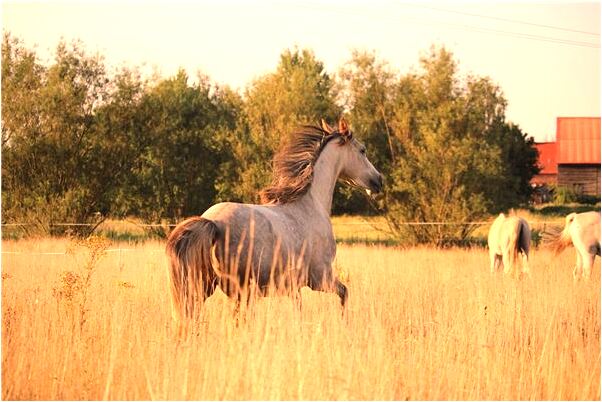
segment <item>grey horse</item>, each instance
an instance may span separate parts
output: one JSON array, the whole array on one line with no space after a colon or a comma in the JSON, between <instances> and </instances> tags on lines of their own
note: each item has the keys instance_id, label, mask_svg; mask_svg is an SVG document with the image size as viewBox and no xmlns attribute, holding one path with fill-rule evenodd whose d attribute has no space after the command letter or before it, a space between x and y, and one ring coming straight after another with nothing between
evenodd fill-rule
<instances>
[{"instance_id":1,"label":"grey horse","mask_svg":"<svg viewBox=\"0 0 602 402\"><path fill-rule=\"evenodd\" d=\"M341 119L336 129L322 121L322 127L306 126L291 134L290 139L274 157L274 175L272 184L261 192L262 205L225 202L214 205L201 215L189 218L178 224L169 236L166 247L169 263L173 316L179 321L193 317L196 309L219 287L230 297L240 300L241 294L251 286L262 295L274 284L289 289L309 286L312 290L335 292L344 306L348 296L347 287L333 275L332 264L337 250L330 218L335 185L339 179L366 190L369 194L381 192L383 187L382 176L367 158L365 146L354 138L345 120Z\"/></svg>"}]
</instances>

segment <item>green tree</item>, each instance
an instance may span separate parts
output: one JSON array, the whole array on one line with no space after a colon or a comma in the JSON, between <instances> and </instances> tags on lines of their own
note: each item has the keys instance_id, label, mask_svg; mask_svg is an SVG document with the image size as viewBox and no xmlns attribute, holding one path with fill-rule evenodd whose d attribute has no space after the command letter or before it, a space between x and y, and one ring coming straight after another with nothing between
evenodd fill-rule
<instances>
[{"instance_id":1,"label":"green tree","mask_svg":"<svg viewBox=\"0 0 602 402\"><path fill-rule=\"evenodd\" d=\"M105 191L111 201L110 214L115 217L123 217L127 215L139 215L139 207L142 202L136 194L132 192L132 188L136 182L136 168L139 162L139 158L147 147L151 145L146 134L148 126L147 116L142 113L142 101L148 88L148 82L142 79L137 69L122 68L113 78L110 85L108 101L97 110L95 117L98 136L103 139L92 156L98 159L94 166L109 174L110 180L106 185Z\"/></svg>"},{"instance_id":2,"label":"green tree","mask_svg":"<svg viewBox=\"0 0 602 402\"><path fill-rule=\"evenodd\" d=\"M242 162L240 174L239 198L249 202L257 202L259 190L270 182L271 174L271 160L283 137L287 136L295 127L305 124L318 124L322 118L333 122L340 114L342 110L335 105L334 83L331 77L325 72L323 63L317 60L313 52L306 50L287 50L281 55L279 64L275 72L259 78L250 85L245 94L245 112L247 129L242 130L241 141L245 141L245 145L239 148L238 160Z\"/></svg>"},{"instance_id":3,"label":"green tree","mask_svg":"<svg viewBox=\"0 0 602 402\"><path fill-rule=\"evenodd\" d=\"M38 65L34 52L26 51L19 41L5 33L2 51L2 94L3 112L2 119L3 183L3 212L5 220L35 222L38 230L45 232L62 232L64 228L50 225L57 222L99 222L108 211L109 201L100 182L110 180L94 165L99 162L95 152L102 140L96 135L94 112L105 100L108 82L101 56L87 56L78 41L69 46L62 42L58 45L54 62L48 69Z\"/></svg>"},{"instance_id":4,"label":"green tree","mask_svg":"<svg viewBox=\"0 0 602 402\"><path fill-rule=\"evenodd\" d=\"M469 77L463 82L457 78L457 67L451 53L444 49L434 49L421 60L422 73L407 75L401 78L396 90L394 117L390 124L393 130L396 157L390 172L387 219L391 228L401 237L412 242L432 242L438 245L466 238L476 226L453 224L421 225L405 225L404 222L446 222L459 223L477 220L500 208L502 198L506 206L515 205L523 199L520 175L528 179L532 171L531 160L527 158L518 165L512 159L516 154L515 149L528 150L530 146L524 135L504 122L505 101L500 89L485 78ZM505 185L517 182L511 189Z\"/></svg>"},{"instance_id":5,"label":"green tree","mask_svg":"<svg viewBox=\"0 0 602 402\"><path fill-rule=\"evenodd\" d=\"M2 50L2 179L4 221L37 222L36 230L48 233L64 233L64 228L51 225L58 222L98 223L108 216L135 216L149 222L174 222L186 216L202 213L210 204L225 200L258 202L258 190L269 182L272 156L282 141L297 125L336 121L344 109L349 116L355 135L366 143L371 160L385 174L387 186L387 220L398 235L415 242L431 241L440 244L469 235L471 226L404 226L405 221L468 221L527 202L530 192L529 179L537 172L534 143L515 125L505 122L505 101L500 89L487 78L472 76L460 81L452 54L444 49L434 49L421 60L422 71L401 76L371 53L354 52L335 82L310 50L283 51L276 71L252 82L243 97L228 88L217 86L200 73L194 85L183 70L168 79L143 80L136 69L122 69L109 78L101 56L85 54L81 43L59 43L54 62L46 67L37 62L35 53L26 49L19 40L5 33ZM341 185L334 197L334 212L366 212L364 197Z\"/></svg>"},{"instance_id":6,"label":"green tree","mask_svg":"<svg viewBox=\"0 0 602 402\"><path fill-rule=\"evenodd\" d=\"M530 137L520 129L518 125L506 122L497 122L490 131L489 139L493 143L497 143L501 150L502 172L496 185L497 191L491 190L493 205L489 212L494 213L502 212L520 205L526 205L530 200L533 189L530 182L533 176L539 173L540 169L537 165L538 156L533 137Z\"/></svg>"},{"instance_id":7,"label":"green tree","mask_svg":"<svg viewBox=\"0 0 602 402\"><path fill-rule=\"evenodd\" d=\"M123 69L109 80L101 57L86 55L80 42L75 42L69 46L61 42L57 48L55 62L47 68L37 63L35 53L29 51L16 39L5 34L2 51L2 99L4 108L2 118L3 182L3 211L5 221L37 223L36 232L63 234L65 228L52 225L58 222L99 223L106 217L132 215L151 222L160 222L163 218L173 222L184 216L200 213L217 200L228 198L235 194L233 183L237 182L237 162L233 152L242 144L238 137L243 105L241 97L229 89L214 86L206 76L199 75L197 84L189 85L187 75L181 70L175 77L160 81L153 85L142 79L137 69ZM94 227L76 227L78 232L87 233Z\"/></svg>"},{"instance_id":8,"label":"green tree","mask_svg":"<svg viewBox=\"0 0 602 402\"><path fill-rule=\"evenodd\" d=\"M237 116L237 102L230 90L215 87L207 77L200 75L196 84L190 85L187 74L181 69L174 77L160 81L144 93L137 111L138 118L143 124L139 133L141 148L125 193L129 195L127 212L137 215L150 222L160 222L164 218L173 223L186 216L200 214L213 203L219 194L218 178L224 173L229 177L233 158L230 136L236 128Z\"/></svg>"}]
</instances>

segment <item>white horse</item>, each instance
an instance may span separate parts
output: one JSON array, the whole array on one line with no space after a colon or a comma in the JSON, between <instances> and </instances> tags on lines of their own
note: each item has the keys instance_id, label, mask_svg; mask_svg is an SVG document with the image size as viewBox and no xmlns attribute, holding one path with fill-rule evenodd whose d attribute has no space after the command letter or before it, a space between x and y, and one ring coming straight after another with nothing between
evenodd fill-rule
<instances>
[{"instance_id":1,"label":"white horse","mask_svg":"<svg viewBox=\"0 0 602 402\"><path fill-rule=\"evenodd\" d=\"M195 311L206 298L210 296L218 285L226 294L240 301L242 291L253 290L264 296L271 284L279 284L286 289L307 286L314 290L337 292L343 307L348 297L347 287L333 275L332 264L337 250L330 218L334 188L339 178L375 194L382 191L382 176L366 157L366 147L354 138L346 122L341 120L336 130L322 121L322 127L306 126L291 135L289 141L274 158L274 176L271 186L261 191L263 205L233 203L227 202L214 205L200 216L190 218L180 223L169 236L166 249L170 265L169 269L174 316L179 321L194 317Z\"/></svg>"},{"instance_id":2,"label":"white horse","mask_svg":"<svg viewBox=\"0 0 602 402\"><path fill-rule=\"evenodd\" d=\"M582 213L572 213L566 216L564 229L552 244L555 249L555 253L558 254L572 243L576 250L576 263L573 270L573 275L574 279L578 279L579 271L582 270L582 276L587 279L590 277L592 268L596 255L600 256L600 213L595 211Z\"/></svg>"},{"instance_id":3,"label":"white horse","mask_svg":"<svg viewBox=\"0 0 602 402\"><path fill-rule=\"evenodd\" d=\"M515 266L520 251L522 255L522 273L529 275L528 257L531 240L531 231L528 224L524 219L517 216L505 216L502 212L494 221L489 231L488 239L488 243L490 259L490 269L493 274L502 263L505 274L511 273Z\"/></svg>"}]
</instances>

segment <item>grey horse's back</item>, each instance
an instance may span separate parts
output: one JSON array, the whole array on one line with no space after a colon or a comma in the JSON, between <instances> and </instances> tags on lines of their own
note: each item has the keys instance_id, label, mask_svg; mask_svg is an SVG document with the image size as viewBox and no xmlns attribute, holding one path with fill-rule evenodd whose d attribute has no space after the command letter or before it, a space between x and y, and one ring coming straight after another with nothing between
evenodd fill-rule
<instances>
[{"instance_id":1,"label":"grey horse's back","mask_svg":"<svg viewBox=\"0 0 602 402\"><path fill-rule=\"evenodd\" d=\"M230 278L224 285L230 282L236 277L241 285L253 279L260 287L268 286L272 273L278 273L278 268L285 264L288 257L289 245L284 243L275 226L279 217L274 215L271 207L267 206L226 202L214 205L201 216L214 222L218 228L219 233L215 249L215 258L217 259L218 269L223 272L223 278Z\"/></svg>"},{"instance_id":2,"label":"grey horse's back","mask_svg":"<svg viewBox=\"0 0 602 402\"><path fill-rule=\"evenodd\" d=\"M264 210L256 205L227 202L214 205L201 216L214 222L219 228L222 240L228 239L230 244L236 246L242 241L249 238L257 239L259 241L273 239L274 235L273 227Z\"/></svg>"}]
</instances>

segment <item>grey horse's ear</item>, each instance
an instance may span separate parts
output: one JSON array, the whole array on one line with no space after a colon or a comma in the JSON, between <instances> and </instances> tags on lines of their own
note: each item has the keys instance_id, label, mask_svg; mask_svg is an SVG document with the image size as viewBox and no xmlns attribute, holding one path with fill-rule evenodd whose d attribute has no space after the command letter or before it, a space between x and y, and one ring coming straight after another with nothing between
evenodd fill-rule
<instances>
[{"instance_id":1,"label":"grey horse's ear","mask_svg":"<svg viewBox=\"0 0 602 402\"><path fill-rule=\"evenodd\" d=\"M350 139L351 137L351 132L348 124L344 118L340 118L338 125L338 131L341 135L346 141Z\"/></svg>"},{"instance_id":2,"label":"grey horse's ear","mask_svg":"<svg viewBox=\"0 0 602 402\"><path fill-rule=\"evenodd\" d=\"M333 133L335 131L332 127L328 125L324 119L321 119L321 126L324 131L325 131L329 134Z\"/></svg>"}]
</instances>

